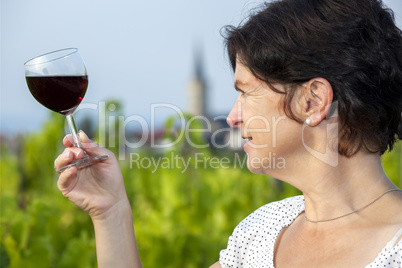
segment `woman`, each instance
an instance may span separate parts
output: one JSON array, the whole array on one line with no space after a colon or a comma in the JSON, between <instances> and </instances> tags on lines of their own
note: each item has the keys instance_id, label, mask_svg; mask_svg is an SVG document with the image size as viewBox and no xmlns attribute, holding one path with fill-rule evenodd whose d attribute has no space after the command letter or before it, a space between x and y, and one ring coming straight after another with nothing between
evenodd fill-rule
<instances>
[{"instance_id":1,"label":"woman","mask_svg":"<svg viewBox=\"0 0 402 268\"><path fill-rule=\"evenodd\" d=\"M244 149L248 155L248 167L252 172L266 174L291 184L302 191L303 195L265 205L250 215L237 226L229 240L227 249L221 251L219 260L213 267L402 267L402 192L391 182L382 169L380 157L385 151L392 150L395 141L402 138L402 33L395 25L392 12L384 7L380 0L284 0L268 4L239 27L226 27L226 42L231 63L235 72L235 88L240 94L228 118L228 124L240 128L243 138L247 139ZM117 163L111 152L106 152L111 156L108 160L79 171L73 167L60 174L58 185L61 192L92 217L95 229L99 267L141 267L134 236L130 206L125 193L123 182ZM56 170L82 155L82 151L74 147L66 137L63 142L68 148L55 161ZM81 132L82 143L89 143L88 152L92 155L106 154L104 148L93 146L92 142ZM266 163L270 154L285 160L285 164L275 168Z\"/></svg>"}]
</instances>

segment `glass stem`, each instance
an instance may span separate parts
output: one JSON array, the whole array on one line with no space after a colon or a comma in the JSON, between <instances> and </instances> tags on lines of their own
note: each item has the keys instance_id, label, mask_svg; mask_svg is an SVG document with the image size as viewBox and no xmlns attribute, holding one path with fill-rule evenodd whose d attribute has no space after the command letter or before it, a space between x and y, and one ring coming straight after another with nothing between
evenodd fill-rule
<instances>
[{"instance_id":1,"label":"glass stem","mask_svg":"<svg viewBox=\"0 0 402 268\"><path fill-rule=\"evenodd\" d=\"M76 127L72 114L67 114L66 117L70 131L71 134L74 140L74 143L75 147L83 149L79 138L78 136Z\"/></svg>"}]
</instances>

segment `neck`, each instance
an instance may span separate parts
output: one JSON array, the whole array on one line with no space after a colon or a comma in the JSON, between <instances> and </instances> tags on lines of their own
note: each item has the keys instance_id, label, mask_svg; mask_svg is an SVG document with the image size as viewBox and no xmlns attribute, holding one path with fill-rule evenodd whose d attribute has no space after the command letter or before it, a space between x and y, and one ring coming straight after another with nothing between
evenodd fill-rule
<instances>
[{"instance_id":1,"label":"neck","mask_svg":"<svg viewBox=\"0 0 402 268\"><path fill-rule=\"evenodd\" d=\"M344 215L360 208L374 200L380 195L388 190L397 188L387 177L382 168L380 156L372 154L360 153L351 158L346 158L340 157L338 165L334 168L317 160L310 159L306 169L302 172L298 171L297 176L291 176L288 182L292 184L302 191L305 198L305 216L312 221L318 221L335 218Z\"/></svg>"}]
</instances>

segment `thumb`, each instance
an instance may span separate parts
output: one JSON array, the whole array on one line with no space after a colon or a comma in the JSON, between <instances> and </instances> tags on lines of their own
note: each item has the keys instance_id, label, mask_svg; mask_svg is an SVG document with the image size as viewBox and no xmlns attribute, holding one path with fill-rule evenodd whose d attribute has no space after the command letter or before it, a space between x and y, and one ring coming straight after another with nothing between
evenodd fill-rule
<instances>
[{"instance_id":1,"label":"thumb","mask_svg":"<svg viewBox=\"0 0 402 268\"><path fill-rule=\"evenodd\" d=\"M83 130L79 130L78 134L80 139L82 143L89 143L93 142L87 135Z\"/></svg>"},{"instance_id":2,"label":"thumb","mask_svg":"<svg viewBox=\"0 0 402 268\"><path fill-rule=\"evenodd\" d=\"M95 154L102 153L102 149L105 149L102 147L98 144L90 139L89 138L86 134L86 133L81 130L80 130L78 134L82 146L85 151L91 154Z\"/></svg>"}]
</instances>

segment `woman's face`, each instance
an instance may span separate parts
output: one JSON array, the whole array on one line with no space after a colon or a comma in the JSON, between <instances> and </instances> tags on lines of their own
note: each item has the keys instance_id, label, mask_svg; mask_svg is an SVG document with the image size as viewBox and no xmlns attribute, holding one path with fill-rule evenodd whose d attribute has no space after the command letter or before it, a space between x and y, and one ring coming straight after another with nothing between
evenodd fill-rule
<instances>
[{"instance_id":1,"label":"woman's face","mask_svg":"<svg viewBox=\"0 0 402 268\"><path fill-rule=\"evenodd\" d=\"M284 95L273 91L268 85L255 77L245 66L238 62L236 67L234 80L236 89L240 94L233 108L227 118L228 124L234 127L239 127L243 138L247 140L244 149L248 156L247 165L251 172L258 173L263 173L273 175L277 174L274 170L279 171L286 168L287 162L291 156L295 154L302 144L301 141L301 124L287 117L283 111L283 107ZM279 84L275 84L275 89L284 90L283 86Z\"/></svg>"}]
</instances>

